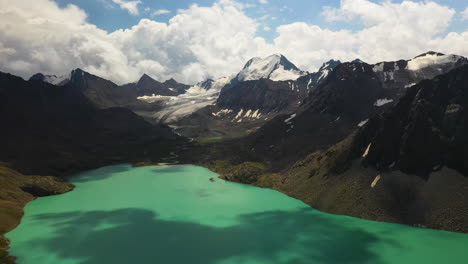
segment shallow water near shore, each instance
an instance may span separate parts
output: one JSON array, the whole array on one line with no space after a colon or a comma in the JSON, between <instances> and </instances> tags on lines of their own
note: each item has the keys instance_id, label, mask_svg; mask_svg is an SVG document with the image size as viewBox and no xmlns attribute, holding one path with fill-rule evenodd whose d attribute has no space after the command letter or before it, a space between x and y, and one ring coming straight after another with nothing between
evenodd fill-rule
<instances>
[{"instance_id":1,"label":"shallow water near shore","mask_svg":"<svg viewBox=\"0 0 468 264\"><path fill-rule=\"evenodd\" d=\"M134 168L129 165L116 165L85 172L69 178L76 186L76 190L62 195L40 198L28 204L21 225L6 235L11 241L10 253L18 258L18 264L142 264L165 263L177 264L196 263L204 264L265 263L303 264L318 263L465 263L468 258L468 235L365 220L320 212L299 201L276 191L228 182L218 179L210 181L216 174L204 168L190 165L140 167Z\"/></svg>"}]
</instances>

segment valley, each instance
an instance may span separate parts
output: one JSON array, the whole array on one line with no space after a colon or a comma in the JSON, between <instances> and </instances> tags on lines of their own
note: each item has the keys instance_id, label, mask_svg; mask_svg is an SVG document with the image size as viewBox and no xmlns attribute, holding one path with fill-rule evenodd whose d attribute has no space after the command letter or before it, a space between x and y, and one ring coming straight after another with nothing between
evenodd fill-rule
<instances>
[{"instance_id":1,"label":"valley","mask_svg":"<svg viewBox=\"0 0 468 264\"><path fill-rule=\"evenodd\" d=\"M210 79L193 85L182 84L172 79L160 82L145 74L135 83L120 85L77 68L65 76L36 74L27 81L6 73L0 73L0 112L7 126L0 130L2 169L0 173L3 188L0 202L1 234L12 231L10 255L6 254L9 241L2 237L0 248L0 260L8 264L16 262L12 256L29 259L27 252L37 251L38 259L24 261L47 263L76 263L81 256L73 256L66 248L57 256L46 256L27 244L48 237L37 231L23 231L24 243L15 234L25 228L36 228L33 210L35 204L64 199L64 205L74 203L65 199L86 190L86 185L72 179L83 177L84 182L103 181L98 190L88 192L102 192L113 185L106 180L130 177L128 171L142 171L144 177L175 175L189 167L163 164L194 164L211 169L194 173L188 172L170 188L194 181L206 191L211 182L235 187L232 182L277 190L305 203L289 198L302 208L313 208L336 215L313 212L328 217L351 216L369 220L409 225L414 227L397 227L417 232L438 232L413 229L419 227L464 233L468 233L468 187L467 170L464 161L468 152L466 139L467 119L468 60L461 56L428 52L407 60L369 64L357 59L350 62L326 61L315 74L302 71L281 54L249 60L239 73L215 80ZM103 233L106 225L127 225L124 219L140 212L154 219L161 210L150 213L133 204L134 209L115 208L116 217L124 217L121 222L110 224L101 207L89 211L91 222L102 218ZM145 186L132 186L135 181L122 183L126 187L116 193L127 193L122 204L149 193ZM68 179L78 187L69 194L39 199L26 206L25 223L11 231L20 222L25 204L35 198L68 192L75 187L61 179ZM105 263L98 257L110 253L102 248L101 254L85 263ZM356 219L358 225L390 226ZM62 221L60 215L70 213L66 207L53 213ZM200 194L195 200L203 205L206 194ZM129 254L119 261L126 263L135 257ZM391 258L379 255L383 263L391 263ZM234 262L243 256L222 257ZM256 255L260 262L269 263L263 255ZM199 173L205 182L189 177ZM77 206L85 206L79 198L69 198L76 200ZM48 210L39 207L36 212L43 215ZM455 261L464 254L458 252L452 256ZM153 198L175 201L172 196ZM219 207L229 211L229 201ZM110 201L118 198L109 189ZM73 215L78 222L86 215ZM38 237L28 238L27 233L37 233ZM324 216L310 216L311 222ZM148 183L152 181L144 178L140 183ZM82 248L88 256L90 249ZM168 202L163 208L174 206ZM59 177L24 175L51 175ZM183 263L183 258L173 263Z\"/></svg>"}]
</instances>

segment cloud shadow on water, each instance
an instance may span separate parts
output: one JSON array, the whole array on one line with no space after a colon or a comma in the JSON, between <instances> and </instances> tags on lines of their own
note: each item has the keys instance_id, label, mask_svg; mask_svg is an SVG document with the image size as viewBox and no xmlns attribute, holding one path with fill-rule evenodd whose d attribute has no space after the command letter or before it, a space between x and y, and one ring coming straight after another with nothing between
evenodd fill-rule
<instances>
[{"instance_id":1,"label":"cloud shadow on water","mask_svg":"<svg viewBox=\"0 0 468 264\"><path fill-rule=\"evenodd\" d=\"M350 227L340 224L327 215L316 213L309 209L302 209L294 211L275 211L242 215L238 225L226 227L216 227L190 222L161 220L153 211L131 208L112 211L100 211L38 215L35 219L38 223L55 223L57 231L54 237L31 241L28 248L42 247L47 252L51 252L65 259L80 259L82 264L120 264L137 263L141 264L168 263L178 264L195 263L211 264L239 256L244 260L248 259L262 260L268 263L300 264L323 263L382 263L378 256L372 249L373 244L385 242L392 246L398 246L394 241L385 241L361 228ZM284 255L295 256L283 259Z\"/></svg>"},{"instance_id":2,"label":"cloud shadow on water","mask_svg":"<svg viewBox=\"0 0 468 264\"><path fill-rule=\"evenodd\" d=\"M127 164L120 164L122 165L117 165L102 167L98 169L93 170L84 172L76 175L70 176L68 180L69 180L75 183L80 183L89 182L106 179L118 173L121 173L129 171L132 169L131 165Z\"/></svg>"}]
</instances>

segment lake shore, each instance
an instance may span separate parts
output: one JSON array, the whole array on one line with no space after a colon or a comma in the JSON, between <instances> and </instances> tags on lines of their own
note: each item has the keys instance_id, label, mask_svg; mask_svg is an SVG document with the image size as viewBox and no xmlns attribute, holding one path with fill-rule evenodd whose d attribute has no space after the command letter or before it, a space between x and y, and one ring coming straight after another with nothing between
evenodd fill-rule
<instances>
[{"instance_id":1,"label":"lake shore","mask_svg":"<svg viewBox=\"0 0 468 264\"><path fill-rule=\"evenodd\" d=\"M41 196L58 195L73 190L74 185L56 177L48 176L27 176L20 173L15 170L10 168L5 164L0 164L0 263L5 264L15 264L15 257L8 255L9 241L4 235L19 225L24 214L24 208L27 203Z\"/></svg>"}]
</instances>

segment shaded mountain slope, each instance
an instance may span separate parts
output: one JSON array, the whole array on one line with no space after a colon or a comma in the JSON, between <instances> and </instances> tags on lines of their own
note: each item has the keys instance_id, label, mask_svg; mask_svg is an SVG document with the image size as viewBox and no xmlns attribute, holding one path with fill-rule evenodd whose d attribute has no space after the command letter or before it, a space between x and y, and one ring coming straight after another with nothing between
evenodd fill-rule
<instances>
[{"instance_id":1,"label":"shaded mountain slope","mask_svg":"<svg viewBox=\"0 0 468 264\"><path fill-rule=\"evenodd\" d=\"M122 108L97 109L94 105L82 91L71 84L61 87L38 81L25 81L20 78L8 74L0 73L0 113L4 125L0 131L0 143L3 147L0 151L0 160L10 163L13 167L27 174L42 174L63 175L89 168L117 162L128 162L138 159L138 161L160 157L168 154L181 139L164 126L153 126L129 110ZM89 81L83 72L84 82ZM88 77L92 80L102 80Z\"/></svg>"},{"instance_id":2,"label":"shaded mountain slope","mask_svg":"<svg viewBox=\"0 0 468 264\"><path fill-rule=\"evenodd\" d=\"M425 177L431 172L446 166L454 169L465 175L468 175L468 165L466 161L468 157L468 110L468 66L463 66L446 74L439 76L432 80L426 80L410 88L405 96L390 110L379 116L374 117L357 136L359 141L370 145L368 153L365 159L366 163L380 169L398 169L408 173L416 174ZM359 145L358 149L366 148L367 146Z\"/></svg>"},{"instance_id":3,"label":"shaded mountain slope","mask_svg":"<svg viewBox=\"0 0 468 264\"><path fill-rule=\"evenodd\" d=\"M179 83L173 79L169 79L162 83L153 79L153 78L145 74L135 83L125 84L123 87L135 92L135 96L155 95L170 96L174 96L185 93L190 86Z\"/></svg>"}]
</instances>

